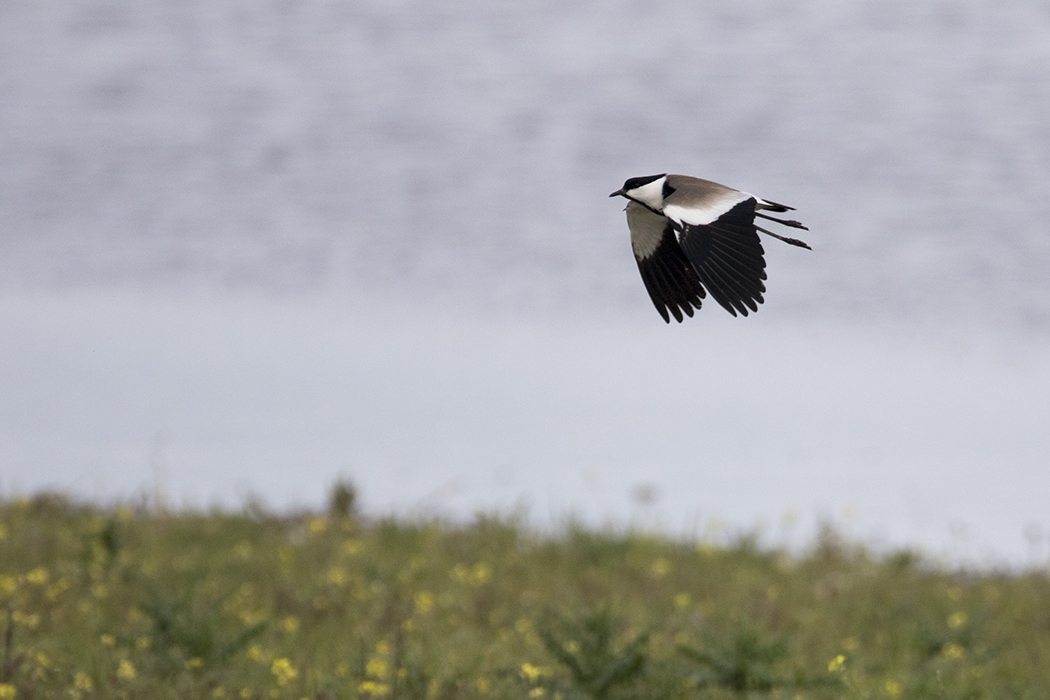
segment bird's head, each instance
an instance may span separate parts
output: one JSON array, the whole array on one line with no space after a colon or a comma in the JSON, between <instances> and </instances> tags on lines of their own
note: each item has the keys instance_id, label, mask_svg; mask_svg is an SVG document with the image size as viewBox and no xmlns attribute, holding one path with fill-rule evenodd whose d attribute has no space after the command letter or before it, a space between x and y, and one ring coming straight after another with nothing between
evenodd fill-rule
<instances>
[{"instance_id":1,"label":"bird's head","mask_svg":"<svg viewBox=\"0 0 1050 700\"><path fill-rule=\"evenodd\" d=\"M622 188L610 194L609 197L621 196L638 202L656 211L660 211L663 205L664 193L667 173L655 175L631 178L626 180Z\"/></svg>"}]
</instances>

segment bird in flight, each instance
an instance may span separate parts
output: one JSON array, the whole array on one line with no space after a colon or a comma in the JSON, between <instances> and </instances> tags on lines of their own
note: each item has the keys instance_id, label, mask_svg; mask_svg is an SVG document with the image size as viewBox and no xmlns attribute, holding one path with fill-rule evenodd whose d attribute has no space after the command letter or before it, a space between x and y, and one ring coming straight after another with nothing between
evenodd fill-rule
<instances>
[{"instance_id":1,"label":"bird in flight","mask_svg":"<svg viewBox=\"0 0 1050 700\"><path fill-rule=\"evenodd\" d=\"M628 179L620 189L609 195L628 198L626 212L633 250L645 286L658 312L669 324L671 315L680 323L684 315L691 317L708 293L733 316L755 312L763 301L765 270L764 250L758 236L761 232L795 246L811 249L805 242L769 231L755 224L756 216L794 228L809 230L798 221L776 218L761 212L783 213L794 209L717 183L689 176L661 174Z\"/></svg>"}]
</instances>

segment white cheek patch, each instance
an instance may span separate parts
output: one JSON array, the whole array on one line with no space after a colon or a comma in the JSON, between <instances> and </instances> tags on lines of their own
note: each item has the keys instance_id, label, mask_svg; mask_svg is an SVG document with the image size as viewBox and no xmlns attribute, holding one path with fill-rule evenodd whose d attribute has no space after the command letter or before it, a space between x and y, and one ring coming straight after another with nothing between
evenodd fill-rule
<instances>
[{"instance_id":1,"label":"white cheek patch","mask_svg":"<svg viewBox=\"0 0 1050 700\"><path fill-rule=\"evenodd\" d=\"M631 239L632 248L636 259L641 260L650 257L655 251L662 240L668 219L655 213L644 206L632 201L628 203L626 210Z\"/></svg>"},{"instance_id":2,"label":"white cheek patch","mask_svg":"<svg viewBox=\"0 0 1050 700\"><path fill-rule=\"evenodd\" d=\"M663 203L663 189L666 178L666 176L632 190L628 193L631 198L647 205L653 209L659 210Z\"/></svg>"},{"instance_id":3,"label":"white cheek patch","mask_svg":"<svg viewBox=\"0 0 1050 700\"><path fill-rule=\"evenodd\" d=\"M751 199L752 195L737 191L729 191L712 195L707 195L701 199L687 204L671 204L665 205L663 212L667 217L679 224L700 225L710 224L729 211L739 203Z\"/></svg>"}]
</instances>

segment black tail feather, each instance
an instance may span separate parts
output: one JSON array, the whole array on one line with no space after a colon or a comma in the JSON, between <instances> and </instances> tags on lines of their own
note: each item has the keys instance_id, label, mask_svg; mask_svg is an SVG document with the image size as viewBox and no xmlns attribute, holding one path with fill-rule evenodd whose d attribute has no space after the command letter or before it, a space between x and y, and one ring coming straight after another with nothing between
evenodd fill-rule
<instances>
[{"instance_id":1,"label":"black tail feather","mask_svg":"<svg viewBox=\"0 0 1050 700\"><path fill-rule=\"evenodd\" d=\"M762 202L764 206L762 207L771 211L780 213L788 211L794 211L796 208L763 199Z\"/></svg>"},{"instance_id":2,"label":"black tail feather","mask_svg":"<svg viewBox=\"0 0 1050 700\"><path fill-rule=\"evenodd\" d=\"M810 246L804 242L798 239L786 237L777 234L762 228L756 225L755 228L759 231L791 245L807 249L812 250Z\"/></svg>"},{"instance_id":3,"label":"black tail feather","mask_svg":"<svg viewBox=\"0 0 1050 700\"><path fill-rule=\"evenodd\" d=\"M760 212L756 212L756 216L764 218L768 220L774 221L787 226L804 230L810 230L806 226L795 220L786 220L780 219L766 215Z\"/></svg>"}]
</instances>

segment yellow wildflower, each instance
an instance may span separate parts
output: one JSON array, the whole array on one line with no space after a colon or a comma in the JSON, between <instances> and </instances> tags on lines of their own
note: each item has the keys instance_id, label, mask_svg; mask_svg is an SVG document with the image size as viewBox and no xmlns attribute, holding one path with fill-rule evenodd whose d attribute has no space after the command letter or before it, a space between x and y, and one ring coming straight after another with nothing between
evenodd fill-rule
<instances>
[{"instance_id":1,"label":"yellow wildflower","mask_svg":"<svg viewBox=\"0 0 1050 700\"><path fill-rule=\"evenodd\" d=\"M63 577L46 588L46 595L48 599L53 601L61 594L70 588L69 580Z\"/></svg>"},{"instance_id":2,"label":"yellow wildflower","mask_svg":"<svg viewBox=\"0 0 1050 700\"><path fill-rule=\"evenodd\" d=\"M272 658L272 654L263 649L260 645L256 644L250 647L247 651L246 654L250 660L256 661L262 663L268 663Z\"/></svg>"},{"instance_id":3,"label":"yellow wildflower","mask_svg":"<svg viewBox=\"0 0 1050 700\"><path fill-rule=\"evenodd\" d=\"M470 573L468 568L462 564L456 564L450 573L450 576L455 580L462 583L470 583Z\"/></svg>"},{"instance_id":4,"label":"yellow wildflower","mask_svg":"<svg viewBox=\"0 0 1050 700\"><path fill-rule=\"evenodd\" d=\"M118 678L126 680L134 679L137 675L137 671L131 661L124 659L120 661L116 674Z\"/></svg>"},{"instance_id":5,"label":"yellow wildflower","mask_svg":"<svg viewBox=\"0 0 1050 700\"><path fill-rule=\"evenodd\" d=\"M0 700L13 700L17 695L17 689L14 685L7 683L0 683Z\"/></svg>"},{"instance_id":6,"label":"yellow wildflower","mask_svg":"<svg viewBox=\"0 0 1050 700\"><path fill-rule=\"evenodd\" d=\"M74 689L80 691L87 692L92 690L94 686L93 679L87 674L79 671L75 673L74 680Z\"/></svg>"},{"instance_id":7,"label":"yellow wildflower","mask_svg":"<svg viewBox=\"0 0 1050 700\"><path fill-rule=\"evenodd\" d=\"M293 666L288 658L279 658L274 660L271 666L271 671L276 678L278 685L285 685L296 680L299 676L297 669Z\"/></svg>"},{"instance_id":8,"label":"yellow wildflower","mask_svg":"<svg viewBox=\"0 0 1050 700\"><path fill-rule=\"evenodd\" d=\"M203 660L199 657L194 657L187 660L184 664L184 668L188 670L199 668L203 666Z\"/></svg>"},{"instance_id":9,"label":"yellow wildflower","mask_svg":"<svg viewBox=\"0 0 1050 700\"><path fill-rule=\"evenodd\" d=\"M346 570L341 567L336 566L329 569L327 576L328 581L335 586L342 587L347 583L348 577Z\"/></svg>"},{"instance_id":10,"label":"yellow wildflower","mask_svg":"<svg viewBox=\"0 0 1050 700\"><path fill-rule=\"evenodd\" d=\"M684 592L676 594L674 601L677 608L684 608L688 607L691 601L691 598L689 594Z\"/></svg>"},{"instance_id":11,"label":"yellow wildflower","mask_svg":"<svg viewBox=\"0 0 1050 700\"><path fill-rule=\"evenodd\" d=\"M888 695L892 698L899 698L903 693L903 687L901 683L895 680L889 680L885 682L885 688Z\"/></svg>"},{"instance_id":12,"label":"yellow wildflower","mask_svg":"<svg viewBox=\"0 0 1050 700\"><path fill-rule=\"evenodd\" d=\"M358 692L362 694L367 694L373 696L385 695L389 691L389 687L385 683L380 683L370 680L365 680L358 685Z\"/></svg>"},{"instance_id":13,"label":"yellow wildflower","mask_svg":"<svg viewBox=\"0 0 1050 700\"><path fill-rule=\"evenodd\" d=\"M480 562L475 564L472 570L472 585L479 586L483 585L491 579L493 572L492 567L488 564L484 562Z\"/></svg>"},{"instance_id":14,"label":"yellow wildflower","mask_svg":"<svg viewBox=\"0 0 1050 700\"><path fill-rule=\"evenodd\" d=\"M24 626L30 629L34 629L39 625L40 617L38 613L24 613L19 610L14 610L11 614L11 619L16 623Z\"/></svg>"},{"instance_id":15,"label":"yellow wildflower","mask_svg":"<svg viewBox=\"0 0 1050 700\"><path fill-rule=\"evenodd\" d=\"M311 533L314 534L320 534L326 531L329 526L328 520L323 517L315 517L310 519L308 526Z\"/></svg>"},{"instance_id":16,"label":"yellow wildflower","mask_svg":"<svg viewBox=\"0 0 1050 700\"><path fill-rule=\"evenodd\" d=\"M428 591L420 591L414 594L415 613L420 614L425 614L431 611L434 606L434 595Z\"/></svg>"},{"instance_id":17,"label":"yellow wildflower","mask_svg":"<svg viewBox=\"0 0 1050 700\"><path fill-rule=\"evenodd\" d=\"M259 610L254 611L248 610L243 610L238 613L238 616L244 625L251 626L258 624L267 618L267 614L263 611Z\"/></svg>"},{"instance_id":18,"label":"yellow wildflower","mask_svg":"<svg viewBox=\"0 0 1050 700\"><path fill-rule=\"evenodd\" d=\"M100 643L104 646L113 647L115 644L115 639L112 635L108 634L102 634L99 639Z\"/></svg>"},{"instance_id":19,"label":"yellow wildflower","mask_svg":"<svg viewBox=\"0 0 1050 700\"><path fill-rule=\"evenodd\" d=\"M44 585L49 579L49 573L47 569L42 567L38 567L26 574L26 578L27 582L37 585Z\"/></svg>"},{"instance_id":20,"label":"yellow wildflower","mask_svg":"<svg viewBox=\"0 0 1050 700\"><path fill-rule=\"evenodd\" d=\"M300 621L298 617L294 616L287 616L282 620L281 625L285 632L289 634L294 634L298 632L300 628Z\"/></svg>"},{"instance_id":21,"label":"yellow wildflower","mask_svg":"<svg viewBox=\"0 0 1050 700\"><path fill-rule=\"evenodd\" d=\"M528 696L532 698L542 697L547 691L541 687L537 687L530 690Z\"/></svg>"},{"instance_id":22,"label":"yellow wildflower","mask_svg":"<svg viewBox=\"0 0 1050 700\"><path fill-rule=\"evenodd\" d=\"M968 617L966 613L962 611L958 611L951 614L948 618L947 623L950 628L958 628L966 624Z\"/></svg>"},{"instance_id":23,"label":"yellow wildflower","mask_svg":"<svg viewBox=\"0 0 1050 700\"><path fill-rule=\"evenodd\" d=\"M526 662L521 667L522 676L528 679L530 683L535 683L538 679L538 678L547 673L545 668L536 666L530 663Z\"/></svg>"},{"instance_id":24,"label":"yellow wildflower","mask_svg":"<svg viewBox=\"0 0 1050 700\"><path fill-rule=\"evenodd\" d=\"M831 660L828 664L828 672L836 672L841 671L845 663L846 659L845 655L839 654Z\"/></svg>"},{"instance_id":25,"label":"yellow wildflower","mask_svg":"<svg viewBox=\"0 0 1050 700\"><path fill-rule=\"evenodd\" d=\"M942 653L946 659L961 659L965 654L965 650L961 645L954 643L948 643L943 646Z\"/></svg>"},{"instance_id":26,"label":"yellow wildflower","mask_svg":"<svg viewBox=\"0 0 1050 700\"><path fill-rule=\"evenodd\" d=\"M489 693L490 689L490 681L486 678L482 677L477 679L476 683L476 687L479 694L484 695Z\"/></svg>"},{"instance_id":27,"label":"yellow wildflower","mask_svg":"<svg viewBox=\"0 0 1050 700\"><path fill-rule=\"evenodd\" d=\"M658 558L653 563L651 567L651 573L654 578L662 578L669 574L672 568L671 562L665 558Z\"/></svg>"},{"instance_id":28,"label":"yellow wildflower","mask_svg":"<svg viewBox=\"0 0 1050 700\"><path fill-rule=\"evenodd\" d=\"M456 581L478 587L482 586L490 580L493 574L493 568L487 563L483 562L479 562L470 568L462 564L456 564L449 575Z\"/></svg>"},{"instance_id":29,"label":"yellow wildflower","mask_svg":"<svg viewBox=\"0 0 1050 700\"><path fill-rule=\"evenodd\" d=\"M388 672L388 665L386 661L380 658L373 657L367 662L366 669L366 674L370 677L380 679L385 679Z\"/></svg>"}]
</instances>

